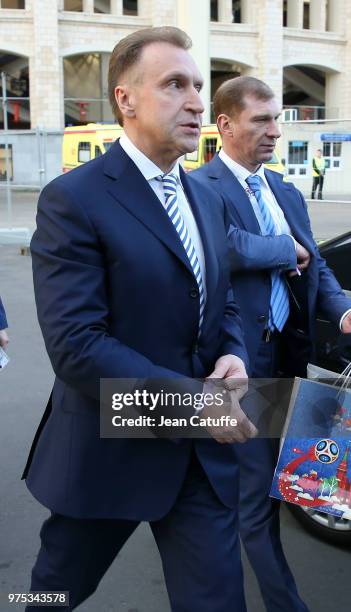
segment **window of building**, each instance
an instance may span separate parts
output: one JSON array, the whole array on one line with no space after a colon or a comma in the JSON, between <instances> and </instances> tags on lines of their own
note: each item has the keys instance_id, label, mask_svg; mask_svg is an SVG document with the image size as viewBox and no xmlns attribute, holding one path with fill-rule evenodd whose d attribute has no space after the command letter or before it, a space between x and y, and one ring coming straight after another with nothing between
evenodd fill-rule
<instances>
[{"instance_id":1,"label":"window of building","mask_svg":"<svg viewBox=\"0 0 351 612\"><path fill-rule=\"evenodd\" d=\"M308 141L289 141L288 148L288 175L306 175L306 169L308 162Z\"/></svg>"},{"instance_id":2,"label":"window of building","mask_svg":"<svg viewBox=\"0 0 351 612\"><path fill-rule=\"evenodd\" d=\"M6 181L7 175L7 168L9 173L9 179L13 181L13 165L12 148L12 144L8 144L7 152L4 144L0 144L0 181ZM6 157L7 159L9 161L6 161Z\"/></svg>"},{"instance_id":3,"label":"window of building","mask_svg":"<svg viewBox=\"0 0 351 612\"><path fill-rule=\"evenodd\" d=\"M91 147L89 142L80 142L78 145L78 162L84 163L90 160L91 158Z\"/></svg>"},{"instance_id":4,"label":"window of building","mask_svg":"<svg viewBox=\"0 0 351 612\"><path fill-rule=\"evenodd\" d=\"M284 0L283 3L283 27L287 27L288 17L288 11L287 0Z\"/></svg>"},{"instance_id":5,"label":"window of building","mask_svg":"<svg viewBox=\"0 0 351 612\"><path fill-rule=\"evenodd\" d=\"M30 109L29 86L29 69L28 58L5 52L0 54L0 61L1 71L5 72L6 92L6 116L8 129L30 129ZM3 96L2 87L0 83L0 130L4 128L5 117L3 111Z\"/></svg>"},{"instance_id":6,"label":"window of building","mask_svg":"<svg viewBox=\"0 0 351 612\"><path fill-rule=\"evenodd\" d=\"M241 23L241 0L233 0L232 2L232 6L233 22L236 23Z\"/></svg>"},{"instance_id":7,"label":"window of building","mask_svg":"<svg viewBox=\"0 0 351 612\"><path fill-rule=\"evenodd\" d=\"M96 145L95 146L95 158L100 156L102 155L102 151L100 147Z\"/></svg>"},{"instance_id":8,"label":"window of building","mask_svg":"<svg viewBox=\"0 0 351 612\"><path fill-rule=\"evenodd\" d=\"M326 31L337 31L337 23L335 23L335 17L337 17L338 16L333 13L338 10L337 9L333 3L334 0L325 0L326 4L326 10L325 8L326 16L326 25L325 27Z\"/></svg>"},{"instance_id":9,"label":"window of building","mask_svg":"<svg viewBox=\"0 0 351 612\"><path fill-rule=\"evenodd\" d=\"M310 3L308 2L304 2L303 7L303 29L310 29Z\"/></svg>"},{"instance_id":10,"label":"window of building","mask_svg":"<svg viewBox=\"0 0 351 612\"><path fill-rule=\"evenodd\" d=\"M64 10L67 11L82 12L83 10L83 0L64 0Z\"/></svg>"},{"instance_id":11,"label":"window of building","mask_svg":"<svg viewBox=\"0 0 351 612\"><path fill-rule=\"evenodd\" d=\"M323 155L325 159L326 164L326 168L331 169L339 169L341 166L342 142L323 142Z\"/></svg>"},{"instance_id":12,"label":"window of building","mask_svg":"<svg viewBox=\"0 0 351 612\"><path fill-rule=\"evenodd\" d=\"M5 9L25 9L25 0L0 0L0 8Z\"/></svg>"},{"instance_id":13,"label":"window of building","mask_svg":"<svg viewBox=\"0 0 351 612\"><path fill-rule=\"evenodd\" d=\"M76 125L81 125L93 122L113 123L114 119L108 99L108 95L106 87L109 61L110 57L110 53L81 53L63 57L64 77L64 99L65 121L65 126Z\"/></svg>"},{"instance_id":14,"label":"window of building","mask_svg":"<svg viewBox=\"0 0 351 612\"><path fill-rule=\"evenodd\" d=\"M218 22L218 0L211 0L210 5L210 20L214 22Z\"/></svg>"},{"instance_id":15,"label":"window of building","mask_svg":"<svg viewBox=\"0 0 351 612\"><path fill-rule=\"evenodd\" d=\"M136 0L123 0L123 14L126 15L134 15L132 16L138 15L138 1Z\"/></svg>"},{"instance_id":16,"label":"window of building","mask_svg":"<svg viewBox=\"0 0 351 612\"><path fill-rule=\"evenodd\" d=\"M206 163L210 161L214 156L216 152L217 144L217 138L206 138L204 141L204 162Z\"/></svg>"},{"instance_id":17,"label":"window of building","mask_svg":"<svg viewBox=\"0 0 351 612\"><path fill-rule=\"evenodd\" d=\"M94 12L96 13L105 14L109 14L111 11L110 0L94 0Z\"/></svg>"}]
</instances>

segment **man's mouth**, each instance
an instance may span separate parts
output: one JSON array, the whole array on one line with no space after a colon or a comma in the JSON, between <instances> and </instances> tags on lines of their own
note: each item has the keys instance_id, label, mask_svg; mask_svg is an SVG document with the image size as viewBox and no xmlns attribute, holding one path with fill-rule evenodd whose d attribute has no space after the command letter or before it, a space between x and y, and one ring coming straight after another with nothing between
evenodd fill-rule
<instances>
[{"instance_id":1,"label":"man's mouth","mask_svg":"<svg viewBox=\"0 0 351 612\"><path fill-rule=\"evenodd\" d=\"M182 122L181 127L186 129L187 130L196 132L200 131L201 127L201 126L199 123L195 122L186 122L188 123L183 123Z\"/></svg>"}]
</instances>

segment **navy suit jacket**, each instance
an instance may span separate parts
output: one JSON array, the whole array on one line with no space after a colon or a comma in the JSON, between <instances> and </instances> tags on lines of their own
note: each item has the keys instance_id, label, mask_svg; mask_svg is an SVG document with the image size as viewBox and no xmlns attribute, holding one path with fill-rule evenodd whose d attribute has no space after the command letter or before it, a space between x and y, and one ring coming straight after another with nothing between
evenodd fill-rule
<instances>
[{"instance_id":1,"label":"navy suit jacket","mask_svg":"<svg viewBox=\"0 0 351 612\"><path fill-rule=\"evenodd\" d=\"M207 299L201 336L197 341L199 310L196 280L180 240L165 210L141 173L117 141L106 154L65 175L58 177L43 190L38 205L37 228L31 243L36 301L39 321L56 378L50 401L36 436L24 474L27 485L37 499L53 511L76 517L124 518L134 520L154 520L166 514L174 502L184 479L192 446L192 440L173 441L166 439L100 439L99 434L99 384L101 378L149 378L204 377L210 373L218 356L234 353L247 361L238 309L233 301L230 286L223 204L214 207L209 189L197 185L195 191L182 171L181 178L202 238L206 264ZM211 439L194 441L198 456L215 489L225 504L233 507L236 502L235 479L237 469L232 445L220 445Z\"/></svg>"},{"instance_id":2,"label":"navy suit jacket","mask_svg":"<svg viewBox=\"0 0 351 612\"><path fill-rule=\"evenodd\" d=\"M210 187L225 203L229 217L229 237L231 253L231 275L234 297L239 304L251 366L254 364L263 331L267 324L270 298L270 272L274 269L286 271L296 268L296 255L293 241L290 236L262 237L255 214L245 191L239 182L217 154L210 162L189 175L197 184ZM311 255L310 264L301 277L295 277L289 281L290 289L290 317L284 329L286 354L284 360L284 372L290 376L304 375L307 362L312 359L315 335L315 324L317 309L325 316L338 325L341 317L347 309L351 308L351 302L344 294L339 284L321 256L312 234L306 203L302 195L292 183L283 181L283 175L266 169L265 174L278 203L282 210L296 240L308 250Z\"/></svg>"},{"instance_id":3,"label":"navy suit jacket","mask_svg":"<svg viewBox=\"0 0 351 612\"><path fill-rule=\"evenodd\" d=\"M0 300L0 330L5 329L8 327L5 310L1 300L1 297Z\"/></svg>"}]
</instances>

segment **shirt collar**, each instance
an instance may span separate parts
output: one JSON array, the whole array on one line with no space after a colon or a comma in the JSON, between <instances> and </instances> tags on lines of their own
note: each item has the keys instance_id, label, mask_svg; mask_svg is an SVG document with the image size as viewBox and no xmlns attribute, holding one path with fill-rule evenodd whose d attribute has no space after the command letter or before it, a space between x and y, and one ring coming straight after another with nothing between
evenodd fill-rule
<instances>
[{"instance_id":1,"label":"shirt collar","mask_svg":"<svg viewBox=\"0 0 351 612\"><path fill-rule=\"evenodd\" d=\"M138 168L146 180L149 181L159 176L164 174L160 168L141 151L137 148L127 135L123 133L119 141L121 146L127 155L128 155ZM178 180L180 180L179 173L179 161L177 161L170 172L176 175Z\"/></svg>"},{"instance_id":2,"label":"shirt collar","mask_svg":"<svg viewBox=\"0 0 351 612\"><path fill-rule=\"evenodd\" d=\"M254 174L241 165L235 161L227 154L226 154L222 148L219 153L219 157L232 172L239 181L246 183L247 178L253 174L258 175L268 188L268 183L265 174L264 170L264 166L262 163Z\"/></svg>"}]
</instances>

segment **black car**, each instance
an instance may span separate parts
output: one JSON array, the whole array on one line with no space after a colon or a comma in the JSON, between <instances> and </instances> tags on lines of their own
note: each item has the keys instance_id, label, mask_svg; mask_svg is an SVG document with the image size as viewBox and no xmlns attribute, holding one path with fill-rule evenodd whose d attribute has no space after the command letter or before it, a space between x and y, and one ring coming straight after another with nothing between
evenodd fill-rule
<instances>
[{"instance_id":1,"label":"black car","mask_svg":"<svg viewBox=\"0 0 351 612\"><path fill-rule=\"evenodd\" d=\"M329 321L319 318L317 322L317 331L316 364L326 369L341 373L351 361L351 334L345 335L333 324ZM290 510L303 526L317 535L327 540L340 545L351 547L351 521L339 518L308 508L304 509L292 504L287 504ZM320 252L333 272L346 293L351 296L351 231L322 243L319 247Z\"/></svg>"}]
</instances>

